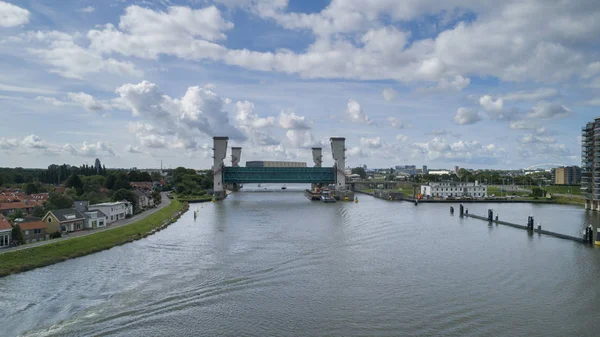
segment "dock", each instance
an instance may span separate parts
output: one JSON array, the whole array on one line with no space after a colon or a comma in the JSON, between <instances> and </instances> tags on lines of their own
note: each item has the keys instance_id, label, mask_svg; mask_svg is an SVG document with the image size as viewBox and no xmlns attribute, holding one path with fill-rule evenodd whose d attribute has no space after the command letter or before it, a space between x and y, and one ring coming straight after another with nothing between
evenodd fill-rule
<instances>
[{"instance_id":1,"label":"dock","mask_svg":"<svg viewBox=\"0 0 600 337\"><path fill-rule=\"evenodd\" d=\"M533 229L533 232L554 237L562 239L574 241L580 243L586 243L586 239L583 237L577 237L544 230L538 227ZM467 213L463 215L465 217L477 219L485 221L489 223L494 223L508 226L521 229L528 230L527 226L522 225L500 220L494 220L490 221L487 217L470 214Z\"/></svg>"}]
</instances>

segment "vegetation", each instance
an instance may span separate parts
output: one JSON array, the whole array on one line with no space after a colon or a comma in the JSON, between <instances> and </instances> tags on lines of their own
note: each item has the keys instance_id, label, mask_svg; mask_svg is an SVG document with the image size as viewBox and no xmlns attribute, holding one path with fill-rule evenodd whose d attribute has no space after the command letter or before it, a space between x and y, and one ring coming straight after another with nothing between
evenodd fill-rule
<instances>
[{"instance_id":1,"label":"vegetation","mask_svg":"<svg viewBox=\"0 0 600 337\"><path fill-rule=\"evenodd\" d=\"M115 191L112 196L112 201L119 201L126 200L128 201L132 204L133 208L133 213L136 213L141 210L138 209L137 199L135 195L131 190L125 189L121 189L116 191Z\"/></svg>"},{"instance_id":2,"label":"vegetation","mask_svg":"<svg viewBox=\"0 0 600 337\"><path fill-rule=\"evenodd\" d=\"M73 258L90 254L97 252L141 238L154 229L158 227L177 212L181 210L187 205L174 200L171 204L141 220L131 224L82 237L78 237L27 249L4 253L0 261L0 276L5 276L11 274L25 271L49 265Z\"/></svg>"},{"instance_id":3,"label":"vegetation","mask_svg":"<svg viewBox=\"0 0 600 337\"><path fill-rule=\"evenodd\" d=\"M178 167L173 172L173 181L177 192L180 197L185 196L201 196L206 194L206 190L212 189L213 183L213 174L212 170L205 171L201 174L196 173L196 171L192 169L187 169L183 167Z\"/></svg>"},{"instance_id":4,"label":"vegetation","mask_svg":"<svg viewBox=\"0 0 600 337\"><path fill-rule=\"evenodd\" d=\"M18 243L19 244L25 244L25 240L21 229L19 225L17 224L13 226L11 234L12 238L13 241Z\"/></svg>"},{"instance_id":5,"label":"vegetation","mask_svg":"<svg viewBox=\"0 0 600 337\"><path fill-rule=\"evenodd\" d=\"M548 192L553 193L551 194L557 193L562 194L581 195L580 186L578 185L566 186L568 185L554 185L552 186L545 186L544 189Z\"/></svg>"},{"instance_id":6,"label":"vegetation","mask_svg":"<svg viewBox=\"0 0 600 337\"><path fill-rule=\"evenodd\" d=\"M351 174L356 174L360 175L360 178L363 179L367 179L367 175L365 169L361 167L356 167L351 170Z\"/></svg>"},{"instance_id":7,"label":"vegetation","mask_svg":"<svg viewBox=\"0 0 600 337\"><path fill-rule=\"evenodd\" d=\"M152 194L152 198L155 205L157 205L161 203L162 201L162 197L159 191L153 191Z\"/></svg>"},{"instance_id":8,"label":"vegetation","mask_svg":"<svg viewBox=\"0 0 600 337\"><path fill-rule=\"evenodd\" d=\"M55 192L50 192L48 200L44 203L44 207L46 211L54 209L58 209L69 208L73 206L74 200L66 194Z\"/></svg>"}]
</instances>

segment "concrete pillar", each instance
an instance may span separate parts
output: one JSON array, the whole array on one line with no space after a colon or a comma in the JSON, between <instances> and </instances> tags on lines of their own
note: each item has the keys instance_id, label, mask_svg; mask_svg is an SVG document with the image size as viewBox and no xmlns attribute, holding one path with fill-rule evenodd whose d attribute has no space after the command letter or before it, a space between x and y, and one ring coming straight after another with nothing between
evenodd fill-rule
<instances>
[{"instance_id":1,"label":"concrete pillar","mask_svg":"<svg viewBox=\"0 0 600 337\"><path fill-rule=\"evenodd\" d=\"M213 168L214 179L213 190L216 196L222 195L224 191L222 169L223 171L224 165L223 160L225 159L227 150L228 137L213 137L213 157L214 161Z\"/></svg>"},{"instance_id":2,"label":"concrete pillar","mask_svg":"<svg viewBox=\"0 0 600 337\"><path fill-rule=\"evenodd\" d=\"M241 159L241 152L242 148L240 147L232 147L232 156L231 154L232 167L239 167L239 163Z\"/></svg>"},{"instance_id":3,"label":"concrete pillar","mask_svg":"<svg viewBox=\"0 0 600 337\"><path fill-rule=\"evenodd\" d=\"M345 138L341 137L332 137L330 139L332 151L332 155L334 160L334 169L336 172L336 180L335 184L336 186L336 190L345 190L345 160Z\"/></svg>"},{"instance_id":4,"label":"concrete pillar","mask_svg":"<svg viewBox=\"0 0 600 337\"><path fill-rule=\"evenodd\" d=\"M591 200L586 199L585 202L585 208L586 210L590 210L591 208Z\"/></svg>"},{"instance_id":5,"label":"concrete pillar","mask_svg":"<svg viewBox=\"0 0 600 337\"><path fill-rule=\"evenodd\" d=\"M313 166L316 167L322 167L322 148L318 147L313 147L312 150L313 160L315 165Z\"/></svg>"}]
</instances>

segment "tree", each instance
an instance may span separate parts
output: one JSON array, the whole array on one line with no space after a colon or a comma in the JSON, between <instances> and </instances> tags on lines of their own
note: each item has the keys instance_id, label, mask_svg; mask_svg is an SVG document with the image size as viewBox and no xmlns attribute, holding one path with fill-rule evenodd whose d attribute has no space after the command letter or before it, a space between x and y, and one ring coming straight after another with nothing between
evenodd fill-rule
<instances>
[{"instance_id":1,"label":"tree","mask_svg":"<svg viewBox=\"0 0 600 337\"><path fill-rule=\"evenodd\" d=\"M50 192L49 197L44 206L46 211L57 209L69 208L73 207L73 199L72 199L66 195L60 193L54 192Z\"/></svg>"},{"instance_id":2,"label":"tree","mask_svg":"<svg viewBox=\"0 0 600 337\"><path fill-rule=\"evenodd\" d=\"M128 189L120 189L116 191L113 194L111 199L114 201L119 201L126 200L130 202L133 206L133 212L135 213L137 210L137 206L135 194L130 190Z\"/></svg>"},{"instance_id":3,"label":"tree","mask_svg":"<svg viewBox=\"0 0 600 337\"><path fill-rule=\"evenodd\" d=\"M41 207L39 206L37 206L33 208L32 215L36 217L44 217L45 213L46 214L45 210Z\"/></svg>"},{"instance_id":4,"label":"tree","mask_svg":"<svg viewBox=\"0 0 600 337\"><path fill-rule=\"evenodd\" d=\"M83 183L80 178L77 174L72 174L67 180L66 185L68 187L74 187L78 195L80 195L83 193Z\"/></svg>"},{"instance_id":5,"label":"tree","mask_svg":"<svg viewBox=\"0 0 600 337\"><path fill-rule=\"evenodd\" d=\"M129 181L125 175L124 175L117 177L112 189L113 190L127 189L131 189L131 187L129 183Z\"/></svg>"},{"instance_id":6,"label":"tree","mask_svg":"<svg viewBox=\"0 0 600 337\"><path fill-rule=\"evenodd\" d=\"M152 172L150 175L151 177L151 181L158 181L162 179L162 175L161 177L160 173L156 172Z\"/></svg>"},{"instance_id":7,"label":"tree","mask_svg":"<svg viewBox=\"0 0 600 337\"><path fill-rule=\"evenodd\" d=\"M28 183L25 188L26 194L30 195L33 194L38 193L38 191L37 186L33 183Z\"/></svg>"},{"instance_id":8,"label":"tree","mask_svg":"<svg viewBox=\"0 0 600 337\"><path fill-rule=\"evenodd\" d=\"M22 209L18 209L10 215L9 217L13 222L16 219L23 218L25 215Z\"/></svg>"},{"instance_id":9,"label":"tree","mask_svg":"<svg viewBox=\"0 0 600 337\"><path fill-rule=\"evenodd\" d=\"M462 178L461 179L465 178L465 177L470 175L470 172L466 169L464 168L460 168L458 171L458 177Z\"/></svg>"},{"instance_id":10,"label":"tree","mask_svg":"<svg viewBox=\"0 0 600 337\"><path fill-rule=\"evenodd\" d=\"M152 194L153 201L155 205L156 205L160 204L162 200L162 196L161 196L160 192L156 191L153 191Z\"/></svg>"},{"instance_id":11,"label":"tree","mask_svg":"<svg viewBox=\"0 0 600 337\"><path fill-rule=\"evenodd\" d=\"M532 188L532 196L537 197L542 197L544 196L544 192L541 188L537 187L533 187L535 188Z\"/></svg>"},{"instance_id":12,"label":"tree","mask_svg":"<svg viewBox=\"0 0 600 337\"><path fill-rule=\"evenodd\" d=\"M19 225L17 224L15 224L12 229L12 239L13 241L18 243L19 244L25 244L25 240L21 229Z\"/></svg>"},{"instance_id":13,"label":"tree","mask_svg":"<svg viewBox=\"0 0 600 337\"><path fill-rule=\"evenodd\" d=\"M104 187L110 190L112 190L115 184L116 180L116 178L114 174L111 174L107 176Z\"/></svg>"},{"instance_id":14,"label":"tree","mask_svg":"<svg viewBox=\"0 0 600 337\"><path fill-rule=\"evenodd\" d=\"M367 177L367 175L364 169L365 168L359 167L355 167L357 168L353 168L351 171L352 174L359 174L361 179L366 179Z\"/></svg>"}]
</instances>

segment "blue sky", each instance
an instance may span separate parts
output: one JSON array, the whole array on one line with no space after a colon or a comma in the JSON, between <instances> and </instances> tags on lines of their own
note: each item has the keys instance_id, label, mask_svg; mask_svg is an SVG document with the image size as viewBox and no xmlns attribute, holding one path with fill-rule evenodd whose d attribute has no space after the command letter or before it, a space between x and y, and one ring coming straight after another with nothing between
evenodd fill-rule
<instances>
[{"instance_id":1,"label":"blue sky","mask_svg":"<svg viewBox=\"0 0 600 337\"><path fill-rule=\"evenodd\" d=\"M310 147L323 145L325 164L331 163L328 137L346 136L347 162L350 166L386 167L403 164L427 165L431 167L520 168L539 163L579 164L580 160L580 128L598 115L600 80L600 5L595 1L510 1L356 0L336 1L256 0L102 1L0 0L0 157L0 166L44 167L51 163L90 164L97 157L109 167L157 167L162 159L165 166L211 167L212 136L229 136L231 146L243 146L242 163L249 159L311 161Z\"/></svg>"}]
</instances>

